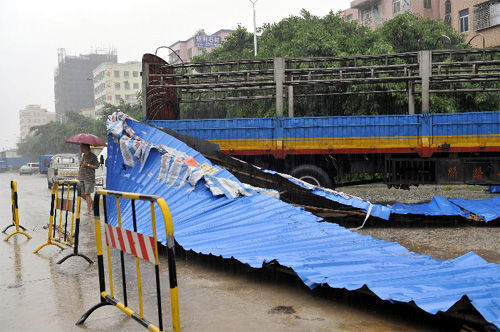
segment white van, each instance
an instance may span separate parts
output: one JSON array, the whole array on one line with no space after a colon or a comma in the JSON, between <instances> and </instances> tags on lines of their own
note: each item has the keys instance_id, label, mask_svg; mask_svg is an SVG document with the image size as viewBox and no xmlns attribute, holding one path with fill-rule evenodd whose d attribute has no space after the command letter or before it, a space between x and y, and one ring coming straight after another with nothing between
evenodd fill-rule
<instances>
[{"instance_id":1,"label":"white van","mask_svg":"<svg viewBox=\"0 0 500 332\"><path fill-rule=\"evenodd\" d=\"M78 156L74 154L55 154L51 159L47 174L47 178L48 188L51 189L54 182L62 180L70 180L77 179L80 164Z\"/></svg>"},{"instance_id":2,"label":"white van","mask_svg":"<svg viewBox=\"0 0 500 332\"><path fill-rule=\"evenodd\" d=\"M98 161L99 163L99 167L95 172L95 185L98 187L102 187L104 190L106 187L106 174L107 152L107 147L104 147L97 156Z\"/></svg>"}]
</instances>

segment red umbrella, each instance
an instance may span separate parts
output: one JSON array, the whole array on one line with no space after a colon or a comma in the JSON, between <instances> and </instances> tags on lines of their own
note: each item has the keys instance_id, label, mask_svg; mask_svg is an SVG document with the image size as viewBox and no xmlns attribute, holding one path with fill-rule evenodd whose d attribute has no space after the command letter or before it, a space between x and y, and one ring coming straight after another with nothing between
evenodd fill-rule
<instances>
[{"instance_id":1,"label":"red umbrella","mask_svg":"<svg viewBox=\"0 0 500 332\"><path fill-rule=\"evenodd\" d=\"M72 136L68 138L65 142L68 143L78 144L82 143L91 145L96 146L104 146L107 144L104 140L97 136L92 134L86 133L80 133Z\"/></svg>"}]
</instances>

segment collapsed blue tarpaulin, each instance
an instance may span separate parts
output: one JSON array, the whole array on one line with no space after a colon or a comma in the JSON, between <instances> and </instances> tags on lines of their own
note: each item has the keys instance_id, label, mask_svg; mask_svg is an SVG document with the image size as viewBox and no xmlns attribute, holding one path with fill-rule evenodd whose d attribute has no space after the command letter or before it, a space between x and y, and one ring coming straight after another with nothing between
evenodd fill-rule
<instances>
[{"instance_id":1,"label":"collapsed blue tarpaulin","mask_svg":"<svg viewBox=\"0 0 500 332\"><path fill-rule=\"evenodd\" d=\"M471 214L468 212L462 211L458 206L452 203L448 200L444 198L439 196L435 196L430 202L421 204L411 204L395 203L392 207L392 213L399 214L410 214L432 216L458 216L467 217Z\"/></svg>"},{"instance_id":2,"label":"collapsed blue tarpaulin","mask_svg":"<svg viewBox=\"0 0 500 332\"><path fill-rule=\"evenodd\" d=\"M373 204L360 198L354 196L328 189L314 186L287 175L278 173L272 170L263 170L264 172L272 174L278 174L286 178L290 181L306 189L310 190L313 194L324 197L330 200L347 206L351 206L360 209L366 213L369 211L371 216L377 217L385 220L389 220L391 212L391 207L378 204Z\"/></svg>"},{"instance_id":3,"label":"collapsed blue tarpaulin","mask_svg":"<svg viewBox=\"0 0 500 332\"><path fill-rule=\"evenodd\" d=\"M125 164L120 148L110 135L108 142L108 165L107 188L113 190L154 194L164 197L172 214L176 241L186 250L235 259L254 268L260 268L267 263L275 261L294 270L307 286L313 289L319 285L356 290L365 285L383 300L406 302L412 301L420 308L432 314L449 309L466 294L472 304L488 322L500 327L500 265L487 262L472 252L453 260L439 260L432 257L411 252L397 243L382 241L350 231L336 224L323 222L317 217L301 209L265 195L257 193L232 199L224 195L214 195L202 180L192 189L189 184L182 186L170 186L158 180L162 155L158 149L152 149L140 172L141 165L130 167ZM143 124L127 120L130 127L143 139L156 145L165 145L193 157L199 163L210 163L203 156L169 135ZM138 232L152 235L149 202L136 202ZM129 200L121 200L122 226L131 230L132 222ZM110 224L117 224L116 204L113 198L107 198L107 204ZM157 233L159 242L166 243L165 228L157 216ZM229 172L221 171L214 177L232 177ZM160 211L156 207L155 214L159 217Z\"/></svg>"},{"instance_id":4,"label":"collapsed blue tarpaulin","mask_svg":"<svg viewBox=\"0 0 500 332\"><path fill-rule=\"evenodd\" d=\"M360 209L367 213L372 204L371 215L385 220L389 220L391 212L391 208L390 207L378 204L373 204L367 201L360 199L356 197L337 194L325 191L319 189L315 189L311 192L319 196L325 197L331 200L339 203L344 205L351 206Z\"/></svg>"},{"instance_id":5,"label":"collapsed blue tarpaulin","mask_svg":"<svg viewBox=\"0 0 500 332\"><path fill-rule=\"evenodd\" d=\"M479 200L469 200L458 198L453 199L449 199L450 201L464 209L469 211L481 217L487 222L500 218L500 197L495 197L491 199Z\"/></svg>"},{"instance_id":6,"label":"collapsed blue tarpaulin","mask_svg":"<svg viewBox=\"0 0 500 332\"><path fill-rule=\"evenodd\" d=\"M452 199L446 199L436 195L430 202L419 204L405 204L398 202L391 206L393 207L374 204L356 197L340 193L335 193L328 189L316 187L311 185L302 183L290 177L289 180L305 188L309 189L312 193L342 204L358 208L366 212L371 204L373 205L371 215L382 219L389 220L391 214L407 214L431 216L454 216L469 217L471 212L479 216L486 222L500 218L500 197L495 197L491 199L479 200L467 200L458 198Z\"/></svg>"}]
</instances>

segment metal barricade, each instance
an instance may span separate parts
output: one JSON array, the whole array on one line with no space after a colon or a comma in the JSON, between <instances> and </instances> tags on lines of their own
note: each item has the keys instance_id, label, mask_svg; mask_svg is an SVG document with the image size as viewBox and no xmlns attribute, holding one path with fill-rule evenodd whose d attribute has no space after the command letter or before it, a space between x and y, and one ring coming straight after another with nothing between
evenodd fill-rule
<instances>
[{"instance_id":1,"label":"metal barricade","mask_svg":"<svg viewBox=\"0 0 500 332\"><path fill-rule=\"evenodd\" d=\"M173 234L173 224L169 209L164 199L158 196L105 190L98 190L95 196L94 203L95 229L100 292L100 302L92 307L77 321L76 325L82 324L94 310L106 305L114 305L132 318L151 331L164 331L163 327L161 293L159 269L158 247L156 231L155 203L159 206L164 221L167 239L167 251L170 287L170 296L173 331L180 331L180 326L175 256L175 240ZM144 318L140 262L141 258L154 264L155 268L156 289L157 295L158 327ZM106 240L109 281L109 295L106 288L100 216L99 211L99 201L101 195L116 197L117 219L118 226L111 226L108 222L106 198L103 199L104 225ZM137 284L139 303L139 314L128 306L126 276L125 269L124 252L136 257ZM137 233L136 201L150 201L152 237ZM123 297L123 303L115 298L113 282L110 246L120 250L120 255ZM122 221L120 203L120 198L131 200L133 231L122 228Z\"/></svg>"},{"instance_id":2,"label":"metal barricade","mask_svg":"<svg viewBox=\"0 0 500 332\"><path fill-rule=\"evenodd\" d=\"M63 181L55 182L52 187L50 217L48 231L48 240L33 252L38 253L44 247L50 245L54 245L64 250L63 244L72 248L74 252L60 259L56 264L61 264L67 259L74 256L81 256L91 264L94 262L91 259L78 251L79 245L80 215L81 197L81 183L77 180L72 180L68 181ZM71 214L71 223L69 233L68 232L68 215ZM59 221L57 224L57 215L59 209ZM65 214L65 220L63 225L63 214ZM73 192L72 198L70 201L70 193ZM61 192L61 198L59 198L59 192ZM65 192L66 187L66 198L64 198ZM58 189L61 185L61 190Z\"/></svg>"},{"instance_id":3,"label":"metal barricade","mask_svg":"<svg viewBox=\"0 0 500 332\"><path fill-rule=\"evenodd\" d=\"M2 232L4 233L11 227L15 227L16 231L12 233L5 238L5 241L8 241L10 237L11 237L16 234L22 234L24 235L29 239L33 238L30 235L25 232L26 230L24 227L19 224L18 203L17 184L15 180L11 180L10 185L11 183L11 191L12 213L12 224L6 227ZM22 229L23 231L19 230Z\"/></svg>"}]
</instances>

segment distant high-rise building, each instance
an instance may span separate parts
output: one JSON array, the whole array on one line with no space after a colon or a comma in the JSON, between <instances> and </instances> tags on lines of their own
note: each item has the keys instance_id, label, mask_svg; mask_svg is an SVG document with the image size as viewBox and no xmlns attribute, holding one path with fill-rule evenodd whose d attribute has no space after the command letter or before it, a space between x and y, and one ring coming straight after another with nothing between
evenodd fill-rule
<instances>
[{"instance_id":1,"label":"distant high-rise building","mask_svg":"<svg viewBox=\"0 0 500 332\"><path fill-rule=\"evenodd\" d=\"M55 110L59 120L63 120L65 111L83 112L81 111L94 107L94 96L93 75L92 71L102 63L106 62L117 63L117 55L116 50L100 50L90 54L75 56L67 56L64 49L58 49L58 66L55 72L54 79L55 105Z\"/></svg>"},{"instance_id":2,"label":"distant high-rise building","mask_svg":"<svg viewBox=\"0 0 500 332\"><path fill-rule=\"evenodd\" d=\"M20 133L21 140L22 140L29 136L31 131L32 127L41 125L56 121L56 114L53 112L49 112L45 109L40 107L42 105L27 105L25 108L19 111Z\"/></svg>"},{"instance_id":3,"label":"distant high-rise building","mask_svg":"<svg viewBox=\"0 0 500 332\"><path fill-rule=\"evenodd\" d=\"M142 66L141 62L128 62L126 63L103 63L93 70L94 94L95 116L99 116L101 111L104 107L104 103L108 103L116 106L120 104L121 100L127 103L133 104L137 102L137 95L141 90L142 86L141 75L140 75Z\"/></svg>"}]
</instances>

